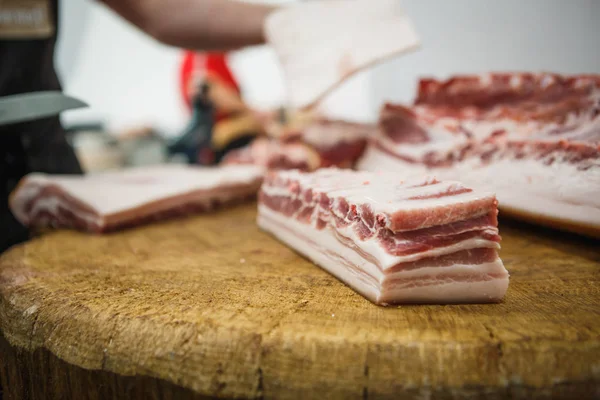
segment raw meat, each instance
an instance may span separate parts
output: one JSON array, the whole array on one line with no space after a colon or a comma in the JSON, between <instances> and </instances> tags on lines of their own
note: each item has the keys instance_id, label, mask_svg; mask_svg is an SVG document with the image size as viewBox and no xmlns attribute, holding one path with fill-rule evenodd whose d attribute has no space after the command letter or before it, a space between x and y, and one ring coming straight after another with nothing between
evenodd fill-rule
<instances>
[{"instance_id":1,"label":"raw meat","mask_svg":"<svg viewBox=\"0 0 600 400\"><path fill-rule=\"evenodd\" d=\"M421 303L497 302L503 298L508 286L508 273L497 253L500 241L497 225L497 202L494 195L471 190L460 183L451 181L441 182L433 178L424 178L402 182L393 174L375 173L327 168L309 174L295 170L268 172L259 193L258 222L260 227L310 259L376 304Z\"/></svg>"},{"instance_id":2,"label":"raw meat","mask_svg":"<svg viewBox=\"0 0 600 400\"><path fill-rule=\"evenodd\" d=\"M316 2L306 2L281 8L270 15L265 24L265 35L269 43L274 49L282 66L289 91L290 106L294 108L311 107L352 75L375 64L415 49L419 46L420 42L412 23L396 0L329 0Z\"/></svg>"},{"instance_id":3,"label":"raw meat","mask_svg":"<svg viewBox=\"0 0 600 400\"><path fill-rule=\"evenodd\" d=\"M225 165L234 164L249 164L262 166L268 169L290 169L313 170L317 168L321 165L321 158L315 149L301 142L295 142L287 143L271 138L262 137L256 139L248 145L240 149L233 150L225 156L221 163Z\"/></svg>"},{"instance_id":4,"label":"raw meat","mask_svg":"<svg viewBox=\"0 0 600 400\"><path fill-rule=\"evenodd\" d=\"M269 169L297 169L309 171L319 168L332 166L343 167L352 167L365 150L368 136L373 135L377 126L324 119L319 116L300 126L287 128L276 138L260 138L255 140L249 145L241 149L230 152L223 160L223 164L254 164L263 166Z\"/></svg>"},{"instance_id":5,"label":"raw meat","mask_svg":"<svg viewBox=\"0 0 600 400\"><path fill-rule=\"evenodd\" d=\"M195 212L209 210L222 203L231 203L255 196L264 175L262 168L253 166L229 166L217 168L176 165L165 165L153 167L135 168L123 171L81 176L51 175L33 173L24 177L10 197L10 206L13 213L20 222L29 227L65 227L91 232L105 232Z\"/></svg>"},{"instance_id":6,"label":"raw meat","mask_svg":"<svg viewBox=\"0 0 600 400\"><path fill-rule=\"evenodd\" d=\"M442 179L457 179L475 188L496 192L502 210L533 222L600 237L600 76L579 76L567 77L554 74L498 73L479 76L459 76L446 81L426 79L421 81L415 105L410 108L388 104L381 110L380 130L358 163L358 169L394 171L403 177L433 174Z\"/></svg>"}]
</instances>

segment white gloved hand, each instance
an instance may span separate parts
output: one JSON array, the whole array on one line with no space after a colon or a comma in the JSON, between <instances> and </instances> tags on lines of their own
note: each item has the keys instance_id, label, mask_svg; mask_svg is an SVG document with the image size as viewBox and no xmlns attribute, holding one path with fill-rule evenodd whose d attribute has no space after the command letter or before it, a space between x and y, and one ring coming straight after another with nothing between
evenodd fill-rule
<instances>
[{"instance_id":1,"label":"white gloved hand","mask_svg":"<svg viewBox=\"0 0 600 400\"><path fill-rule=\"evenodd\" d=\"M289 105L295 108L306 108L314 105L354 73L403 53L418 48L420 42L412 23L408 16L402 10L397 0L329 0L296 4L281 8L269 15L265 23L265 34L267 41L274 49L283 68L288 92Z\"/></svg>"}]
</instances>

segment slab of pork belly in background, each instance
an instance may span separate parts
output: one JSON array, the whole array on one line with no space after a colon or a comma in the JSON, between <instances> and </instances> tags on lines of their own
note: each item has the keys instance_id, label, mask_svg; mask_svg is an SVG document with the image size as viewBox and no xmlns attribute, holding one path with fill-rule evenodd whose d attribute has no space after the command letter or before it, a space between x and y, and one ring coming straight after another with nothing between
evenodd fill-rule
<instances>
[{"instance_id":1,"label":"slab of pork belly in background","mask_svg":"<svg viewBox=\"0 0 600 400\"><path fill-rule=\"evenodd\" d=\"M10 197L10 207L16 218L23 224L30 227L62 227L91 232L106 232L201 211L212 210L216 205L231 203L254 197L260 186L264 172L259 166L231 166L215 168L180 165L163 165L161 166L136 168L115 172L86 175L52 175L33 173L24 177Z\"/></svg>"},{"instance_id":2,"label":"slab of pork belly in background","mask_svg":"<svg viewBox=\"0 0 600 400\"><path fill-rule=\"evenodd\" d=\"M327 168L308 173L293 170L268 172L259 193L258 222L260 227L308 258L374 303L382 305L402 303L475 303L498 302L504 297L510 277L496 251L501 247L497 225L497 203L495 195L474 191L458 182L440 182L431 177L402 182L394 175Z\"/></svg>"},{"instance_id":3,"label":"slab of pork belly in background","mask_svg":"<svg viewBox=\"0 0 600 400\"><path fill-rule=\"evenodd\" d=\"M334 166L338 167L351 168L363 153L366 146L368 137L373 136L377 128L375 125L361 124L317 117L307 121L303 121L300 126L291 126L283 128L283 132L275 134L270 138L258 138L245 147L231 152L224 157L222 164L251 164L258 165L271 169L298 169L306 171L310 171L320 168Z\"/></svg>"},{"instance_id":4,"label":"slab of pork belly in background","mask_svg":"<svg viewBox=\"0 0 600 400\"><path fill-rule=\"evenodd\" d=\"M502 211L533 222L593 236L600 237L600 76L563 76L552 74L507 73L456 77L446 81L422 80L415 105L410 108L388 104L382 109L378 133L357 165L357 169L373 171L394 171L402 177L433 174L441 179L456 179L475 188L496 192Z\"/></svg>"}]
</instances>

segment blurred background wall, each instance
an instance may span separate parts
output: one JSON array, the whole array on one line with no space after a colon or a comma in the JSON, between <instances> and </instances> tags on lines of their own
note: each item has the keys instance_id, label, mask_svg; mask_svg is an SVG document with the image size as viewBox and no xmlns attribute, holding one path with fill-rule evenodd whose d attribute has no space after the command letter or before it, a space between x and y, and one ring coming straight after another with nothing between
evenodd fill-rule
<instances>
[{"instance_id":1,"label":"blurred background wall","mask_svg":"<svg viewBox=\"0 0 600 400\"><path fill-rule=\"evenodd\" d=\"M545 70L566 73L600 73L600 0L403 0L402 4L413 20L422 39L422 49L358 75L327 99L326 108L331 115L357 121L373 121L383 100L411 102L418 77L425 75L443 78L453 73L464 73L494 70ZM112 131L149 123L166 134L175 133L187 123L187 113L179 92L178 74L182 51L158 44L92 0L63 0L61 9L62 27L58 48L58 67L66 93L85 99L92 107L88 110L66 113L63 118L67 124L100 120ZM273 53L266 47L257 47L231 54L232 67L241 82L247 101L258 108L272 108L281 104L285 96L285 86ZM270 3L290 3L276 0Z\"/></svg>"}]
</instances>

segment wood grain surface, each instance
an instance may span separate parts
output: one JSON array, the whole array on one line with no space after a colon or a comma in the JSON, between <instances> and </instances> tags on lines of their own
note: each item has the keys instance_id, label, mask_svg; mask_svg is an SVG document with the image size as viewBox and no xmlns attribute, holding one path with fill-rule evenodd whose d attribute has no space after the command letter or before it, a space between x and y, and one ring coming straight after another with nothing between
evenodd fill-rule
<instances>
[{"instance_id":1,"label":"wood grain surface","mask_svg":"<svg viewBox=\"0 0 600 400\"><path fill-rule=\"evenodd\" d=\"M60 374L56 370L70 368L65 386L84 385L90 398L101 398L97 388L117 384L116 376L153 381L157 391L181 387L189 395L272 399L334 398L357 399L412 398L599 398L600 390L600 242L501 220L502 248L501 255L511 275L511 284L503 304L471 305L377 307L317 267L262 232L255 226L255 205L251 204L211 214L163 223L104 236L94 236L65 231L50 233L7 252L0 259L0 328L3 334L1 373L5 392L17 396L26 376Z\"/></svg>"}]
</instances>

